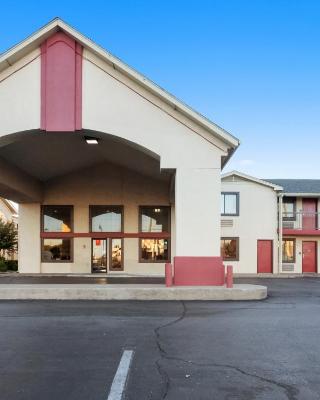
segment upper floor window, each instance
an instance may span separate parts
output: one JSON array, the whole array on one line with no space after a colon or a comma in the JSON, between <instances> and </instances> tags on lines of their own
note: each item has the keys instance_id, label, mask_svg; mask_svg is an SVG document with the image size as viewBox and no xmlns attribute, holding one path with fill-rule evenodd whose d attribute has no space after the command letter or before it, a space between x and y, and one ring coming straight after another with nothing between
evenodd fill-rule
<instances>
[{"instance_id":1,"label":"upper floor window","mask_svg":"<svg viewBox=\"0 0 320 400\"><path fill-rule=\"evenodd\" d=\"M123 212L123 206L95 205L90 207L90 220L91 232L120 232L124 229L122 229L123 220L122 216Z\"/></svg>"},{"instance_id":2,"label":"upper floor window","mask_svg":"<svg viewBox=\"0 0 320 400\"><path fill-rule=\"evenodd\" d=\"M42 208L42 232L71 232L73 229L73 206L57 205L43 205Z\"/></svg>"},{"instance_id":3,"label":"upper floor window","mask_svg":"<svg viewBox=\"0 0 320 400\"><path fill-rule=\"evenodd\" d=\"M170 232L170 207L164 206L140 206L140 232Z\"/></svg>"},{"instance_id":4,"label":"upper floor window","mask_svg":"<svg viewBox=\"0 0 320 400\"><path fill-rule=\"evenodd\" d=\"M239 214L239 193L235 192L222 192L221 195L221 215L224 216L238 216Z\"/></svg>"},{"instance_id":5,"label":"upper floor window","mask_svg":"<svg viewBox=\"0 0 320 400\"><path fill-rule=\"evenodd\" d=\"M296 199L292 197L284 197L283 199L282 206L283 220L290 221L291 219L291 221L296 219Z\"/></svg>"}]
</instances>

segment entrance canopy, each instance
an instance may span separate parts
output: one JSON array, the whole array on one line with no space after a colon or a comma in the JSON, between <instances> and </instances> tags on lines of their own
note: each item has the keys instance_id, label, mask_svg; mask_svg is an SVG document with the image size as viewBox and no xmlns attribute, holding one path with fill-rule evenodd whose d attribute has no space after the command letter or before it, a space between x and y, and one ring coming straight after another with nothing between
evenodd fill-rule
<instances>
[{"instance_id":1,"label":"entrance canopy","mask_svg":"<svg viewBox=\"0 0 320 400\"><path fill-rule=\"evenodd\" d=\"M25 132L13 135L0 139L0 187L1 195L20 203L42 201L44 187L51 181L69 174L82 171L92 167L110 163L120 168L124 168L157 180L169 182L173 174L172 170L160 170L160 157L135 144L111 135L83 130L78 132L51 132L47 134L40 131Z\"/></svg>"}]
</instances>

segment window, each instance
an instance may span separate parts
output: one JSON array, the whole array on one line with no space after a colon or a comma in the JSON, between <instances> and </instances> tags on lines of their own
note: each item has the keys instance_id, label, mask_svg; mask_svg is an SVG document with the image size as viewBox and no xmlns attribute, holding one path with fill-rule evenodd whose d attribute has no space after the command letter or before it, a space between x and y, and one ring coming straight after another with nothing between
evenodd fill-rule
<instances>
[{"instance_id":1,"label":"window","mask_svg":"<svg viewBox=\"0 0 320 400\"><path fill-rule=\"evenodd\" d=\"M41 257L42 262L73 262L73 239L63 237L63 233L73 232L73 206L59 205L42 205L42 215L41 224L42 232L47 233L55 233L54 238L42 238Z\"/></svg>"},{"instance_id":2,"label":"window","mask_svg":"<svg viewBox=\"0 0 320 400\"><path fill-rule=\"evenodd\" d=\"M42 246L42 262L71 262L72 258L71 244L72 240L68 238L64 239L55 238L53 239L43 239Z\"/></svg>"},{"instance_id":3,"label":"window","mask_svg":"<svg viewBox=\"0 0 320 400\"><path fill-rule=\"evenodd\" d=\"M141 239L141 260L144 262L165 262L169 260L169 239Z\"/></svg>"},{"instance_id":4,"label":"window","mask_svg":"<svg viewBox=\"0 0 320 400\"><path fill-rule=\"evenodd\" d=\"M295 261L295 240L293 239L284 239L282 242L282 259L283 263L294 263Z\"/></svg>"},{"instance_id":5,"label":"window","mask_svg":"<svg viewBox=\"0 0 320 400\"><path fill-rule=\"evenodd\" d=\"M223 192L221 194L221 215L228 216L238 216L239 214L239 193Z\"/></svg>"},{"instance_id":6,"label":"window","mask_svg":"<svg viewBox=\"0 0 320 400\"><path fill-rule=\"evenodd\" d=\"M72 222L73 206L53 205L43 205L42 208L42 228L43 232L70 232L73 230L72 226Z\"/></svg>"},{"instance_id":7,"label":"window","mask_svg":"<svg viewBox=\"0 0 320 400\"><path fill-rule=\"evenodd\" d=\"M139 221L139 228L140 232L153 233L170 233L170 207L166 206L140 206ZM170 260L170 238L159 237L149 238L150 237L140 239L140 256L139 258L140 262L166 262Z\"/></svg>"},{"instance_id":8,"label":"window","mask_svg":"<svg viewBox=\"0 0 320 400\"><path fill-rule=\"evenodd\" d=\"M122 239L118 239L114 238L112 240L111 238L110 263L110 269L113 270L123 270L122 263Z\"/></svg>"},{"instance_id":9,"label":"window","mask_svg":"<svg viewBox=\"0 0 320 400\"><path fill-rule=\"evenodd\" d=\"M282 208L283 216L283 220L288 221L292 221L296 220L296 200L295 198L285 197L283 199Z\"/></svg>"},{"instance_id":10,"label":"window","mask_svg":"<svg viewBox=\"0 0 320 400\"><path fill-rule=\"evenodd\" d=\"M90 206L90 220L91 232L122 232L122 219L123 207L121 206L93 205L95 206Z\"/></svg>"},{"instance_id":11,"label":"window","mask_svg":"<svg viewBox=\"0 0 320 400\"><path fill-rule=\"evenodd\" d=\"M170 232L170 207L140 207L140 232Z\"/></svg>"},{"instance_id":12,"label":"window","mask_svg":"<svg viewBox=\"0 0 320 400\"><path fill-rule=\"evenodd\" d=\"M221 238L221 256L223 259L223 261L239 261L239 238Z\"/></svg>"}]
</instances>

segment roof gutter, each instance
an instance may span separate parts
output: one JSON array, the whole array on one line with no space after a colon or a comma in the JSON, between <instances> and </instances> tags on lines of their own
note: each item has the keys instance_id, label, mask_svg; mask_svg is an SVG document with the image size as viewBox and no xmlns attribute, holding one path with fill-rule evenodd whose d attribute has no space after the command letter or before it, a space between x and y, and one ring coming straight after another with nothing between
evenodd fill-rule
<instances>
[{"instance_id":1,"label":"roof gutter","mask_svg":"<svg viewBox=\"0 0 320 400\"><path fill-rule=\"evenodd\" d=\"M281 195L288 197L313 197L317 198L320 197L320 193L295 193L285 192Z\"/></svg>"}]
</instances>

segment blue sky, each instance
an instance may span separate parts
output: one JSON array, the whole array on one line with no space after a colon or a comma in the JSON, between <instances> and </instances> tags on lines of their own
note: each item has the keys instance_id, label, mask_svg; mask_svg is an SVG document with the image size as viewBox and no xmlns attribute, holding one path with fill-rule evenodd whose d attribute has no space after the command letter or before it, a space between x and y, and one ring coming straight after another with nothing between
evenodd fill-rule
<instances>
[{"instance_id":1,"label":"blue sky","mask_svg":"<svg viewBox=\"0 0 320 400\"><path fill-rule=\"evenodd\" d=\"M194 108L239 138L242 144L225 170L235 169L263 178L320 178L320 49L320 1L297 0L205 1L166 1L95 1L35 1L6 1L1 4L0 53L20 41L53 18L59 16L84 34Z\"/></svg>"}]
</instances>

